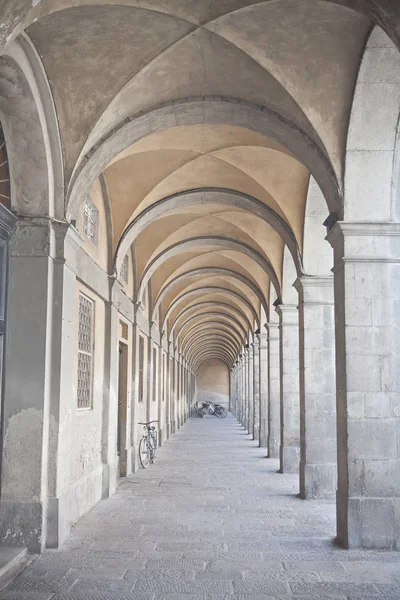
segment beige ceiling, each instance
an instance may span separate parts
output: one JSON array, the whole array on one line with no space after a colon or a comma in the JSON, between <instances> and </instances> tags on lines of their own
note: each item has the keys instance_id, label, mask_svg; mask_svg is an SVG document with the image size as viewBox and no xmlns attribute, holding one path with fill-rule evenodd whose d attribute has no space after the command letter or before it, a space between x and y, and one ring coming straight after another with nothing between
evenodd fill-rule
<instances>
[{"instance_id":1,"label":"beige ceiling","mask_svg":"<svg viewBox=\"0 0 400 600\"><path fill-rule=\"evenodd\" d=\"M27 11L23 0L19 12L13 13L7 0L5 12L26 28L42 59L53 93L60 126L66 186L72 196L77 181L86 181L88 190L102 176L108 193L104 200L111 215L110 247L117 269L127 248L132 247L135 301L148 285L151 311L160 304L160 325L175 344L184 344L195 364L197 356L222 350L235 357L269 314L270 289L281 299L285 243L300 272L306 205L310 174L330 196L326 203L340 211L346 133L356 77L371 22L363 0L218 0L102 0L44 0ZM162 123L157 111L168 111ZM259 116L250 123L250 109Z\"/></svg>"}]
</instances>

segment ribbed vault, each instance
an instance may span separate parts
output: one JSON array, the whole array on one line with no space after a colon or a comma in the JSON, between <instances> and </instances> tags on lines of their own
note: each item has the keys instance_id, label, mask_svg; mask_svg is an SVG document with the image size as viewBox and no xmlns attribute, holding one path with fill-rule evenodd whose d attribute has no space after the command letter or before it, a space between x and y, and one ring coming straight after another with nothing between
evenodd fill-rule
<instances>
[{"instance_id":1,"label":"ribbed vault","mask_svg":"<svg viewBox=\"0 0 400 600\"><path fill-rule=\"evenodd\" d=\"M345 143L355 83L360 62L373 17L382 16L377 2L358 0L235 0L213 3L203 0L142 1L44 0L33 6L21 0L17 11L6 1L5 14L10 17L0 35L0 45L6 30L9 41L23 25L42 60L51 87L60 127L67 219L80 222L83 200L89 195L104 211L102 235L109 241L101 259L110 276L116 276L134 304L146 311L151 321L195 369L205 359L218 357L230 366L271 315L270 300L290 301L292 281L305 272L303 257L305 224L310 222L308 200L310 179L325 197L327 214L343 212L342 199ZM129 275L124 284L120 272L129 256ZM313 266L307 255L307 272Z\"/></svg>"}]
</instances>

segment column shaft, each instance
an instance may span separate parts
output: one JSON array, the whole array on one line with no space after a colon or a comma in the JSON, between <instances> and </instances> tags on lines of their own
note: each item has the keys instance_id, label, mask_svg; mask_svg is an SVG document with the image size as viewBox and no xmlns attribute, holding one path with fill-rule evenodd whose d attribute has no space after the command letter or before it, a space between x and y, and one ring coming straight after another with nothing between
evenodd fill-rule
<instances>
[{"instance_id":1,"label":"column shaft","mask_svg":"<svg viewBox=\"0 0 400 600\"><path fill-rule=\"evenodd\" d=\"M259 338L257 337L254 344L253 369L254 394L253 409L253 439L259 442L260 436L260 345Z\"/></svg>"},{"instance_id":2,"label":"column shaft","mask_svg":"<svg viewBox=\"0 0 400 600\"><path fill-rule=\"evenodd\" d=\"M328 498L336 495L337 477L336 411L335 352L333 278L334 277L302 277L296 281L295 286L299 293L299 330L300 352L300 421L301 443L300 466L300 494L302 498Z\"/></svg>"},{"instance_id":3,"label":"column shaft","mask_svg":"<svg viewBox=\"0 0 400 600\"><path fill-rule=\"evenodd\" d=\"M400 329L399 311L400 291L400 223L341 223L337 222L327 236L334 249L334 276L335 298L337 409L338 432L338 468L337 527L338 541L347 547L386 548L400 549Z\"/></svg>"},{"instance_id":4,"label":"column shaft","mask_svg":"<svg viewBox=\"0 0 400 600\"><path fill-rule=\"evenodd\" d=\"M268 382L269 386L268 401L268 456L271 458L279 458L281 428L280 423L281 418L280 411L280 340L279 324L271 322L267 324L268 332Z\"/></svg>"},{"instance_id":5,"label":"column shaft","mask_svg":"<svg viewBox=\"0 0 400 600\"><path fill-rule=\"evenodd\" d=\"M277 309L280 319L280 348L281 412L280 469L282 473L299 473L300 448L300 415L299 392L299 345L298 312L297 307L292 305L280 305Z\"/></svg>"},{"instance_id":6,"label":"column shaft","mask_svg":"<svg viewBox=\"0 0 400 600\"><path fill-rule=\"evenodd\" d=\"M259 396L260 400L259 405L259 409L260 435L259 439L260 447L267 449L268 447L268 425L269 419L268 398L269 394L268 392L269 388L268 381L268 343L267 339L268 337L267 333L261 333L258 335L259 343Z\"/></svg>"}]
</instances>

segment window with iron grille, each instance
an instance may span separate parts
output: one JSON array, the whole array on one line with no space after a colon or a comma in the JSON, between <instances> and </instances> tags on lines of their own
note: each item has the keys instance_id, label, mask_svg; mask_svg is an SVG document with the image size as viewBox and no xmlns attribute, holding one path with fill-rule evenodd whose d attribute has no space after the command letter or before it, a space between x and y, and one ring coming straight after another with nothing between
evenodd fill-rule
<instances>
[{"instance_id":1,"label":"window with iron grille","mask_svg":"<svg viewBox=\"0 0 400 600\"><path fill-rule=\"evenodd\" d=\"M77 408L83 409L92 407L92 386L93 364L93 333L94 311L94 302L89 298L83 294L79 294L78 323L78 369L77 392Z\"/></svg>"},{"instance_id":2,"label":"window with iron grille","mask_svg":"<svg viewBox=\"0 0 400 600\"><path fill-rule=\"evenodd\" d=\"M156 399L157 391L157 378L158 380L157 373L157 349L153 348L153 382L152 396L153 402L155 402L157 398Z\"/></svg>"},{"instance_id":3,"label":"window with iron grille","mask_svg":"<svg viewBox=\"0 0 400 600\"><path fill-rule=\"evenodd\" d=\"M122 264L120 271L120 278L126 283L128 283L128 273L129 263L129 259L128 255L126 255Z\"/></svg>"},{"instance_id":4,"label":"window with iron grille","mask_svg":"<svg viewBox=\"0 0 400 600\"><path fill-rule=\"evenodd\" d=\"M87 198L84 203L83 208L82 223L82 227L83 235L88 239L96 246L98 242L98 232L99 216L99 212L95 205L90 198Z\"/></svg>"},{"instance_id":5,"label":"window with iron grille","mask_svg":"<svg viewBox=\"0 0 400 600\"><path fill-rule=\"evenodd\" d=\"M138 401L143 403L144 387L144 338L141 336L139 336L139 355L138 359L139 365L138 364L139 372L139 380Z\"/></svg>"}]
</instances>

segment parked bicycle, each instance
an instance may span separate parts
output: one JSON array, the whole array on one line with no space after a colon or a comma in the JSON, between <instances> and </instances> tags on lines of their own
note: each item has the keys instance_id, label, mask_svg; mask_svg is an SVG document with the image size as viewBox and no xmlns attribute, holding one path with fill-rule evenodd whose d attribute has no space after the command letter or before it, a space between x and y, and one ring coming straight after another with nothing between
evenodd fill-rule
<instances>
[{"instance_id":1,"label":"parked bicycle","mask_svg":"<svg viewBox=\"0 0 400 600\"><path fill-rule=\"evenodd\" d=\"M157 434L156 427L151 424L159 421L154 420L152 421L143 423L139 422L138 424L143 425L144 432L143 436L140 441L139 446L139 458L141 465L144 469L154 462L157 445Z\"/></svg>"},{"instance_id":2,"label":"parked bicycle","mask_svg":"<svg viewBox=\"0 0 400 600\"><path fill-rule=\"evenodd\" d=\"M227 410L224 406L210 402L201 402L195 404L193 408L193 416L202 417L207 414L214 416L218 418L226 418L228 414Z\"/></svg>"}]
</instances>

